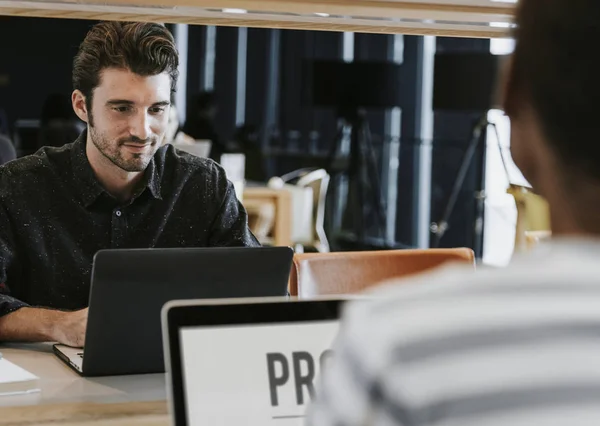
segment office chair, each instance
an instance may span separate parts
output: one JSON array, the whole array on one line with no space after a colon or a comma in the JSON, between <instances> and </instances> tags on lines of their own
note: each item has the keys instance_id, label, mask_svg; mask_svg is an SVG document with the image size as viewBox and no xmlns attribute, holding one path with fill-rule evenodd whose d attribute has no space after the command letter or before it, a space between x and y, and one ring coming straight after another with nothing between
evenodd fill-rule
<instances>
[{"instance_id":1,"label":"office chair","mask_svg":"<svg viewBox=\"0 0 600 426\"><path fill-rule=\"evenodd\" d=\"M321 253L295 254L290 279L290 292L291 296L308 297L327 295L336 295L356 293L390 279L405 277L424 272L450 262L456 262L475 267L475 258L473 250L466 248L456 248L452 249L423 249Z\"/></svg>"}]
</instances>

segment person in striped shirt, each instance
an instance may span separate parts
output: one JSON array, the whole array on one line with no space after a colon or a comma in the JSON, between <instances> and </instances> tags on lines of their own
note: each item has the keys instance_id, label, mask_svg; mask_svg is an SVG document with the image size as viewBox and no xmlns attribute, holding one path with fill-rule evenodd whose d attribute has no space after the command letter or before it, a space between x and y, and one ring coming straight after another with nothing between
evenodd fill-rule
<instances>
[{"instance_id":1,"label":"person in striped shirt","mask_svg":"<svg viewBox=\"0 0 600 426\"><path fill-rule=\"evenodd\" d=\"M467 272L453 265L402 283L392 282L374 291L375 300L355 301L348 305L330 363L324 367L306 420L309 426L410 425L438 425L451 426L600 425L600 75L594 47L600 40L600 0L518 0L516 46L504 83L504 107L512 122L512 154L527 179L549 201L554 239L526 256L516 257L507 269Z\"/></svg>"}]
</instances>

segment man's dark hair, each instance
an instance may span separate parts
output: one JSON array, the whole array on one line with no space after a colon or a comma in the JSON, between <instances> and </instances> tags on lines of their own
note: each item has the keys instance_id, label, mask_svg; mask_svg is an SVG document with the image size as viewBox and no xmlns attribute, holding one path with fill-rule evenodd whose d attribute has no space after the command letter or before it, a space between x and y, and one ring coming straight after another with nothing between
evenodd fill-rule
<instances>
[{"instance_id":1,"label":"man's dark hair","mask_svg":"<svg viewBox=\"0 0 600 426\"><path fill-rule=\"evenodd\" d=\"M92 27L81 44L73 64L73 88L81 91L86 98L86 107L91 114L91 103L94 89L100 84L100 77L101 71L107 68L115 68L126 69L141 76L150 76L167 72L171 78L171 91L175 91L178 75L178 54L173 36L165 26L155 23L121 22L103 22Z\"/></svg>"},{"instance_id":2,"label":"man's dark hair","mask_svg":"<svg viewBox=\"0 0 600 426\"><path fill-rule=\"evenodd\" d=\"M507 114L514 115L520 113L515 99L521 98L530 103L538 117L546 139L567 173L600 180L600 78L596 48L600 37L600 0L520 0L517 13L516 46L514 54L512 71L508 78L508 102L506 106Z\"/></svg>"}]
</instances>

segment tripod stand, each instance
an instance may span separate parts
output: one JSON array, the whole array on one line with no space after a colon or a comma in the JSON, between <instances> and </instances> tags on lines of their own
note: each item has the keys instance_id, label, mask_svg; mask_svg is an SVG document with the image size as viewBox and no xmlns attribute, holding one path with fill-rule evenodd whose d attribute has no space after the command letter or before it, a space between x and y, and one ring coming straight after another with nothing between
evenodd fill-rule
<instances>
[{"instance_id":1,"label":"tripod stand","mask_svg":"<svg viewBox=\"0 0 600 426\"><path fill-rule=\"evenodd\" d=\"M505 172L507 176L509 175L507 166L503 154L498 131L496 124L488 121L486 112L476 123L471 131L469 144L464 154L450 194L443 210L443 214L440 220L431 224L430 230L435 236L432 245L433 249L439 247L442 238L449 227L449 220L457 201L460 192L463 186L464 180L472 162L473 157L485 135L485 132L490 125L494 129L498 147L500 151L500 155ZM474 234L473 249L477 258L482 258L483 228L485 201L485 194L483 182L485 176L482 176L481 190L475 192L476 206L476 210L474 224Z\"/></svg>"},{"instance_id":2,"label":"tripod stand","mask_svg":"<svg viewBox=\"0 0 600 426\"><path fill-rule=\"evenodd\" d=\"M355 237L359 240L365 239L365 232L369 225L374 224L379 238L385 237L385 217L383 204L381 198L381 186L377 166L377 161L367 120L363 110L357 108L339 114L346 125L340 127L328 156L328 170L337 182L334 193L340 190L339 182L346 177L348 185L346 193L344 197L346 202L343 213L342 228L351 230ZM350 142L349 151L345 154L343 145L345 128L350 127ZM336 210L341 207L336 203ZM338 216L334 212L334 217Z\"/></svg>"}]
</instances>

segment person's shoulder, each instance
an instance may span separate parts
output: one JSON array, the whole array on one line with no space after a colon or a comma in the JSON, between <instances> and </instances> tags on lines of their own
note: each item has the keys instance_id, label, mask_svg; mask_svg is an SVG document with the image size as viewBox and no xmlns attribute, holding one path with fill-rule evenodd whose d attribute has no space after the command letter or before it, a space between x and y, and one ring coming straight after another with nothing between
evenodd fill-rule
<instances>
[{"instance_id":1,"label":"person's shoulder","mask_svg":"<svg viewBox=\"0 0 600 426\"><path fill-rule=\"evenodd\" d=\"M349 303L344 314L344 326L347 338L354 342L353 349L360 351L362 347L369 348L369 352L378 353L378 365L385 364L386 355L403 346L408 346L417 341L455 335L475 327L482 330L498 326L498 321L506 322L508 318L517 322L526 320L518 315L540 308L545 303L559 303L576 293L585 294L586 290L595 291L596 281L600 268L592 258L585 259L575 253L562 251L551 255L529 256L517 259L505 268L480 267L476 270L471 267L455 265L443 266L432 271L409 278L392 280L381 284L365 294L364 299Z\"/></svg>"},{"instance_id":2,"label":"person's shoulder","mask_svg":"<svg viewBox=\"0 0 600 426\"><path fill-rule=\"evenodd\" d=\"M343 313L340 337L344 340L346 350L359 353L363 362L373 366L381 366L386 363L387 355L399 339L408 339L412 337L411 329L422 329L423 324L418 324L421 320L419 312L423 313L428 304L447 295L462 291L474 282L473 267L454 265L440 267L432 271L409 277L385 281L346 302Z\"/></svg>"},{"instance_id":3,"label":"person's shoulder","mask_svg":"<svg viewBox=\"0 0 600 426\"><path fill-rule=\"evenodd\" d=\"M401 304L407 304L413 306L418 303L425 304L456 295L481 293L503 290L508 291L512 290L518 291L524 288L524 284L530 287L542 286L566 276L572 276L571 268L564 268L563 262L559 261L553 257L543 254L522 256L516 257L507 267L495 267L483 265L474 266L466 263L449 263L426 272L405 278L393 279L383 282L366 293L376 302L369 305L368 310L386 310L388 305L393 306ZM573 262L570 257L566 262Z\"/></svg>"},{"instance_id":4,"label":"person's shoulder","mask_svg":"<svg viewBox=\"0 0 600 426\"><path fill-rule=\"evenodd\" d=\"M363 297L348 304L345 314L351 320L363 325L369 322L385 322L390 315L398 315L407 313L406 307L410 308L420 303L426 303L452 293L463 291L470 286L476 280L473 266L453 264L446 266L442 266L430 271L408 277L387 280L361 294Z\"/></svg>"},{"instance_id":5,"label":"person's shoulder","mask_svg":"<svg viewBox=\"0 0 600 426\"><path fill-rule=\"evenodd\" d=\"M0 166L0 183L4 184L8 181L12 185L23 181L27 181L33 175L37 175L47 173L53 173L54 166L62 167L59 165L70 160L70 153L73 144L68 144L60 147L43 147L33 154L16 159Z\"/></svg>"},{"instance_id":6,"label":"person's shoulder","mask_svg":"<svg viewBox=\"0 0 600 426\"><path fill-rule=\"evenodd\" d=\"M359 303L353 304L348 311L349 316L356 317L362 322L363 318L371 322L387 322L391 316L401 317L408 317L414 314L420 315L427 310L434 310L441 304L451 304L455 302L460 304L470 296L475 295L484 297L500 291L507 293L511 291L518 292L523 288L523 283L534 286L556 276L549 270L540 271L540 261L530 259L524 262L516 262L508 268L498 268L479 266L475 268L471 265L454 263L439 267L429 271L406 278L393 279L383 282L364 294L368 296L368 303ZM478 310L478 306L467 307L467 309ZM440 310L435 316L439 317Z\"/></svg>"}]
</instances>

